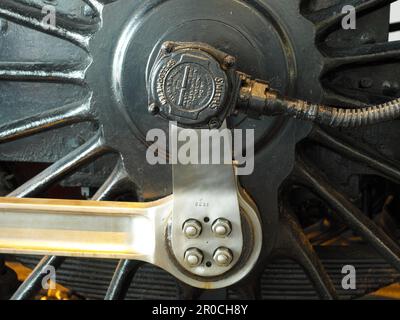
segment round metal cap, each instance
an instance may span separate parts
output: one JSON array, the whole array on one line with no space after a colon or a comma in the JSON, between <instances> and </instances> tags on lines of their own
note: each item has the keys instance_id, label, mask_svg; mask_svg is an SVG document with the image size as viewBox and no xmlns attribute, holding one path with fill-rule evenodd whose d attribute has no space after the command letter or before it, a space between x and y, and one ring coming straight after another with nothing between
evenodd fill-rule
<instances>
[{"instance_id":1,"label":"round metal cap","mask_svg":"<svg viewBox=\"0 0 400 320\"><path fill-rule=\"evenodd\" d=\"M226 74L216 59L209 54L199 49L191 48L175 50L169 53L163 53L156 62L152 70L150 77L150 100L149 104L155 104L159 110L159 115L170 120L189 126L205 126L214 118L224 111L226 99L229 88L228 79Z\"/></svg>"}]
</instances>

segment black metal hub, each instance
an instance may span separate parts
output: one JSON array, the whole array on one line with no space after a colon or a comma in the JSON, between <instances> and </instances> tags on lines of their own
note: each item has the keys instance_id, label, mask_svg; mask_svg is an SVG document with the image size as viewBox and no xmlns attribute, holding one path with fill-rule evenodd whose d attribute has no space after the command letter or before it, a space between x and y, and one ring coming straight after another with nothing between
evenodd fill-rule
<instances>
[{"instance_id":1,"label":"black metal hub","mask_svg":"<svg viewBox=\"0 0 400 320\"><path fill-rule=\"evenodd\" d=\"M113 110L119 110L134 135L144 144L147 130L154 128L168 129L168 123L161 119L157 120L148 111L147 80L164 42L169 41L200 42L205 43L237 58L237 69L258 78L268 80L274 88L288 94L295 93L297 71L295 52L278 16L272 14L268 7L257 1L249 2L226 0L216 2L211 0L200 1L188 0L178 0L160 1L152 0L140 2L117 2L107 5L104 9L104 29L99 31L91 41L91 51L95 52L94 62L89 71L89 78L93 73L93 80L99 88L101 84L102 95L107 94L108 88L112 88L111 96L113 100L105 103L114 105ZM251 127L256 129L256 141L263 144L266 136L275 133L282 123L281 119L269 119L262 123L250 120L243 124L244 116L233 119L232 125L241 124L241 128ZM111 74L104 78L104 65L109 63L112 58ZM101 77L112 82L103 86ZM305 32L299 29L299 34ZM282 13L287 9L282 8Z\"/></svg>"}]
</instances>

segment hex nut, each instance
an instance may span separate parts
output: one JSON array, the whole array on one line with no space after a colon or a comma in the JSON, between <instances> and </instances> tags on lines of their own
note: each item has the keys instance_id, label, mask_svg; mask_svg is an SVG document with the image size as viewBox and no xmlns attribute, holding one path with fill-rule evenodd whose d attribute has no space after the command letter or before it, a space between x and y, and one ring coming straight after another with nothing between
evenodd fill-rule
<instances>
[{"instance_id":1,"label":"hex nut","mask_svg":"<svg viewBox=\"0 0 400 320\"><path fill-rule=\"evenodd\" d=\"M202 252L199 249L195 248L190 248L185 252L184 256L185 262L189 267L195 267L199 266L202 262L204 257Z\"/></svg>"},{"instance_id":2,"label":"hex nut","mask_svg":"<svg viewBox=\"0 0 400 320\"><path fill-rule=\"evenodd\" d=\"M223 247L220 247L214 252L213 257L214 260L217 265L222 267L226 267L230 265L233 259L233 254L231 250L227 248Z\"/></svg>"},{"instance_id":3,"label":"hex nut","mask_svg":"<svg viewBox=\"0 0 400 320\"><path fill-rule=\"evenodd\" d=\"M218 237L227 237L232 232L232 228L231 224L228 220L223 218L218 218L220 219L215 220L212 225L212 230L214 234Z\"/></svg>"},{"instance_id":4,"label":"hex nut","mask_svg":"<svg viewBox=\"0 0 400 320\"><path fill-rule=\"evenodd\" d=\"M202 226L200 222L194 219L190 219L184 222L182 229L185 235L188 239L193 239L198 238L202 231Z\"/></svg>"}]
</instances>

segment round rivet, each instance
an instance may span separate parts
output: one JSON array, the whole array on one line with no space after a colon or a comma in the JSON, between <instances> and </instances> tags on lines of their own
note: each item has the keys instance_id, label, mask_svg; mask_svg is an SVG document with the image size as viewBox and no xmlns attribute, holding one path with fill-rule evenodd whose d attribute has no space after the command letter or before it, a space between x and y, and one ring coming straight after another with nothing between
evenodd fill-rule
<instances>
[{"instance_id":1,"label":"round rivet","mask_svg":"<svg viewBox=\"0 0 400 320\"><path fill-rule=\"evenodd\" d=\"M218 120L220 119L214 118L210 120L208 125L210 129L218 129L221 125L220 121Z\"/></svg>"},{"instance_id":2,"label":"round rivet","mask_svg":"<svg viewBox=\"0 0 400 320\"><path fill-rule=\"evenodd\" d=\"M156 115L160 112L160 108L154 103L153 103L149 105L148 110L151 115Z\"/></svg>"}]
</instances>

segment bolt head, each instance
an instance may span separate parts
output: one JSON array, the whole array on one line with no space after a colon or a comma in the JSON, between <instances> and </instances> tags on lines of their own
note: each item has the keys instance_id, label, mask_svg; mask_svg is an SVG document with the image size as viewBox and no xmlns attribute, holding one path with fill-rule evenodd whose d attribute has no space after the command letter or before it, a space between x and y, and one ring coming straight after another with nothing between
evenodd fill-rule
<instances>
[{"instance_id":1,"label":"bolt head","mask_svg":"<svg viewBox=\"0 0 400 320\"><path fill-rule=\"evenodd\" d=\"M185 262L189 267L195 267L199 266L202 262L204 257L202 252L199 249L195 248L191 248L186 251L184 256Z\"/></svg>"},{"instance_id":2,"label":"bolt head","mask_svg":"<svg viewBox=\"0 0 400 320\"><path fill-rule=\"evenodd\" d=\"M160 112L160 108L154 103L153 103L149 105L148 110L151 115L156 115Z\"/></svg>"},{"instance_id":3,"label":"bolt head","mask_svg":"<svg viewBox=\"0 0 400 320\"><path fill-rule=\"evenodd\" d=\"M200 222L194 219L189 219L191 220L187 220L183 225L182 229L184 233L187 238L192 239L199 237L202 231L202 226Z\"/></svg>"},{"instance_id":4,"label":"bolt head","mask_svg":"<svg viewBox=\"0 0 400 320\"><path fill-rule=\"evenodd\" d=\"M210 120L208 126L209 124L209 128L212 129L218 129L221 125L220 121L218 120L220 119L214 118Z\"/></svg>"},{"instance_id":5,"label":"bolt head","mask_svg":"<svg viewBox=\"0 0 400 320\"><path fill-rule=\"evenodd\" d=\"M229 266L231 263L233 259L233 254L231 250L227 248L223 247L219 247L214 253L213 258L215 262L218 266L225 267Z\"/></svg>"},{"instance_id":6,"label":"bolt head","mask_svg":"<svg viewBox=\"0 0 400 320\"><path fill-rule=\"evenodd\" d=\"M161 49L164 54L168 54L172 52L174 48L174 44L171 42L168 41L163 43Z\"/></svg>"},{"instance_id":7,"label":"bolt head","mask_svg":"<svg viewBox=\"0 0 400 320\"><path fill-rule=\"evenodd\" d=\"M212 225L212 230L216 237L228 237L232 230L231 223L226 219L220 218L216 220L215 220Z\"/></svg>"},{"instance_id":8,"label":"bolt head","mask_svg":"<svg viewBox=\"0 0 400 320\"><path fill-rule=\"evenodd\" d=\"M236 58L232 56L229 56L229 55L224 58L224 62L223 63L225 67L229 69L229 68L233 68L236 64Z\"/></svg>"}]
</instances>

